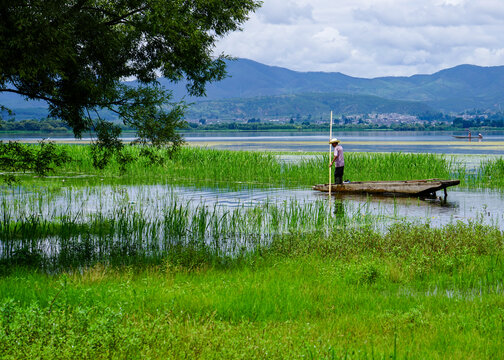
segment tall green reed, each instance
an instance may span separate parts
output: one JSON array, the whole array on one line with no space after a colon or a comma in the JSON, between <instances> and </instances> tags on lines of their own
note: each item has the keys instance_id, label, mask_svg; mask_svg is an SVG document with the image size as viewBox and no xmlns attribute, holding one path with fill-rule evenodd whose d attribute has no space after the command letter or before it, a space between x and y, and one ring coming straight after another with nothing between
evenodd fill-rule
<instances>
[{"instance_id":1,"label":"tall green reed","mask_svg":"<svg viewBox=\"0 0 504 360\"><path fill-rule=\"evenodd\" d=\"M230 151L205 148L183 147L174 155L163 149L151 150L152 156L145 156L144 148L137 146L126 146L124 151L134 160L126 165L124 173L121 169L121 164L114 158L104 170L96 170L92 165L90 146L57 145L62 147L70 160L56 169L56 177L37 178L25 177L28 183L46 186L53 184L57 187L69 182L81 186L90 186L104 183L113 184L161 184L165 183L190 184L205 186L235 188L280 186L287 187L308 186L320 183L327 183L329 157L326 153L296 162L285 163L269 152ZM435 154L377 153L357 153L347 152L345 156L345 179L356 181L405 180L434 178L458 178L463 186L474 188L489 187L502 189L502 159L485 162L473 173L453 157Z\"/></svg>"},{"instance_id":2,"label":"tall green reed","mask_svg":"<svg viewBox=\"0 0 504 360\"><path fill-rule=\"evenodd\" d=\"M174 256L176 261L221 261L229 257L241 257L266 247L272 242L273 238L287 234L329 233L345 226L381 226L383 217L369 214L362 215L360 208L355 209L349 204L341 204L345 208L328 206L325 200L310 202L287 201L279 202L268 201L255 206L239 205L233 208L201 203L195 206L189 202L182 203L175 195L157 199L150 209L143 204L151 200L139 198L138 202L130 201L128 195L117 188L114 192L117 197L109 205L86 202L86 193L81 197L75 196L70 199L80 205L72 207L60 199L48 200L28 211L21 201L10 202L5 197L1 203L0 242L0 259L3 264L38 265L47 269L74 266L86 266L98 262L122 263L137 262L155 262L166 256Z\"/></svg>"},{"instance_id":3,"label":"tall green reed","mask_svg":"<svg viewBox=\"0 0 504 360\"><path fill-rule=\"evenodd\" d=\"M500 189L504 188L504 158L502 157L500 158L483 161L480 166L475 175L469 178L472 186L477 187L483 187L496 188Z\"/></svg>"}]
</instances>

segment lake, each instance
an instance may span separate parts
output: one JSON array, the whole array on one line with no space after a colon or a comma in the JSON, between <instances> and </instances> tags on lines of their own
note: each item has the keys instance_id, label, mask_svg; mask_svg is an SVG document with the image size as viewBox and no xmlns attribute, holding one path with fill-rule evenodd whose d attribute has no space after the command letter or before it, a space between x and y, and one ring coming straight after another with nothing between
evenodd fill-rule
<instances>
[{"instance_id":1,"label":"lake","mask_svg":"<svg viewBox=\"0 0 504 360\"><path fill-rule=\"evenodd\" d=\"M483 139L456 139L454 136L467 134L463 132L403 132L377 131L360 131L358 132L337 132L332 135L340 139L345 151L358 152L398 152L421 153L492 155L504 155L504 132L495 132L483 135ZM329 133L264 132L230 133L189 133L185 134L186 141L191 145L233 150L260 150L306 152L319 152L328 151Z\"/></svg>"},{"instance_id":2,"label":"lake","mask_svg":"<svg viewBox=\"0 0 504 360\"><path fill-rule=\"evenodd\" d=\"M346 151L359 152L398 152L483 155L504 155L504 131L483 133L483 139L457 139L453 136L466 135L466 131L446 132L404 132L382 131L362 131L352 132L334 132L333 137L339 138ZM328 151L328 133L310 132L192 132L184 134L187 144L195 146L206 146L219 149L242 150L259 150L305 152L319 152ZM17 140L23 142L36 142L43 139L39 135L31 136L0 135L1 141ZM51 136L50 140L65 143L87 143L91 140L88 136L79 140L66 136ZM123 141L132 141L134 137L123 137Z\"/></svg>"}]
</instances>

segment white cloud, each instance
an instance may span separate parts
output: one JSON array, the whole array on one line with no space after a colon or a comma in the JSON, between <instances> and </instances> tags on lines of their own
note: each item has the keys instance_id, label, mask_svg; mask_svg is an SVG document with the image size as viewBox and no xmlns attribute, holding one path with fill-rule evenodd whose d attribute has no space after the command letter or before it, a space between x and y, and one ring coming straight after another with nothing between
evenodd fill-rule
<instances>
[{"instance_id":1,"label":"white cloud","mask_svg":"<svg viewBox=\"0 0 504 360\"><path fill-rule=\"evenodd\" d=\"M463 63L473 64L484 59L485 65L490 66L498 66L504 64L504 48L497 49L479 48L474 48L472 52L466 55L463 60Z\"/></svg>"},{"instance_id":2,"label":"white cloud","mask_svg":"<svg viewBox=\"0 0 504 360\"><path fill-rule=\"evenodd\" d=\"M304 20L312 20L312 12L313 8L310 4L301 5L291 0L275 1L265 1L258 15L265 23L274 24L294 24L299 21Z\"/></svg>"},{"instance_id":3,"label":"white cloud","mask_svg":"<svg viewBox=\"0 0 504 360\"><path fill-rule=\"evenodd\" d=\"M263 7L245 24L243 32L231 34L220 42L217 49L233 56L248 58L271 65L281 66L300 71L338 71L349 75L361 77L372 77L394 75L411 75L417 73L430 73L463 63L469 63L485 66L504 64L504 39L501 35L504 31L504 2L500 0L337 0L265 0Z\"/></svg>"},{"instance_id":4,"label":"white cloud","mask_svg":"<svg viewBox=\"0 0 504 360\"><path fill-rule=\"evenodd\" d=\"M359 21L371 22L381 26L404 27L416 27L431 26L444 27L468 25L484 25L501 22L504 9L504 4L497 5L489 1L467 3L459 1L446 2L434 2L430 1L420 2L406 2L396 0L388 2L386 6L381 2L374 3L373 5L365 8L356 8L354 11L354 18Z\"/></svg>"}]
</instances>

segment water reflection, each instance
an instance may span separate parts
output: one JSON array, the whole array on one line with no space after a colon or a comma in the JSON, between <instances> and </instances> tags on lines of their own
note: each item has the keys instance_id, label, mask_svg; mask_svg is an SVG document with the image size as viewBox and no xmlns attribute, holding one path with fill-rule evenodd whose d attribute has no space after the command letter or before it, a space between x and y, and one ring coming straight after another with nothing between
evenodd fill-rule
<instances>
[{"instance_id":1,"label":"water reflection","mask_svg":"<svg viewBox=\"0 0 504 360\"><path fill-rule=\"evenodd\" d=\"M390 197L370 195L340 194L333 195L334 199L335 213L341 214L345 210L344 205L359 209L360 214L364 211L374 214L380 214L392 218L402 218L412 221L427 221L434 226L441 226L458 221L468 222L473 221L481 222L488 225L494 225L504 230L504 196L501 192L484 191L451 190L446 199L441 196L431 199L422 199L406 197ZM316 195L320 198L327 198L327 194L320 193Z\"/></svg>"},{"instance_id":2,"label":"water reflection","mask_svg":"<svg viewBox=\"0 0 504 360\"><path fill-rule=\"evenodd\" d=\"M334 203L334 212L333 210L335 220L337 224L342 226L344 227L346 226L346 222L347 216L345 208L345 203L343 200L335 198Z\"/></svg>"},{"instance_id":3,"label":"water reflection","mask_svg":"<svg viewBox=\"0 0 504 360\"><path fill-rule=\"evenodd\" d=\"M335 220L340 222L346 219L356 219L371 215L392 219L405 219L409 221L428 222L434 226L440 226L457 221L475 221L497 226L504 230L504 193L492 191L469 191L460 189L449 191L446 201L440 197L424 200L406 197L392 197L346 194L333 195L329 201L327 194L305 188L291 189L277 188L261 189L257 188L238 190L159 185L142 185L138 186L102 186L84 189L80 188L68 188L58 193L45 194L27 193L20 191L10 195L4 194L4 199L12 203L24 204L23 214L34 212L55 216L68 215L68 213L91 214L98 212L106 212L117 208L118 204L135 208L140 212L154 218L170 205L171 199L176 197L177 201L195 208L203 206L224 209L249 208L266 204L287 204L291 203L306 204L323 201L330 207Z\"/></svg>"}]
</instances>

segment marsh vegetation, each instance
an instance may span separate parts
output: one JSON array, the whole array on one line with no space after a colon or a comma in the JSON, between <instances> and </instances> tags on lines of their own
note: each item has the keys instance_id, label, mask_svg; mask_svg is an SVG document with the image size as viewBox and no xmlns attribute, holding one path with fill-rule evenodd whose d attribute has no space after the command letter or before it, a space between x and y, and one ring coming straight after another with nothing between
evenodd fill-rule
<instances>
[{"instance_id":1,"label":"marsh vegetation","mask_svg":"<svg viewBox=\"0 0 504 360\"><path fill-rule=\"evenodd\" d=\"M227 205L223 202L187 201L177 193L176 184L231 189L280 187L290 189L326 182L328 159L322 154L297 163L280 162L273 154L184 148L175 153L130 146L123 148L131 161L123 162L114 155L103 169L95 170L89 146L55 146L54 153L67 159L53 164L43 177L28 166L23 173L4 168L11 181L2 188L0 208L0 350L6 357L99 358L183 358L359 358L499 358L504 330L501 307L504 293L504 232L496 226L482 225L478 219L462 222L454 220L444 226L432 226L428 220L420 223L396 213L372 213L364 206L356 206L344 201L321 199L309 202L268 199L259 203ZM449 157L432 155L348 153L348 177L353 180L386 180L428 178L459 178L466 189L492 188L501 191L504 168L502 158L484 162L475 170L469 170ZM126 185L154 184L174 190L157 193L150 187L133 199L125 189ZM35 144L32 154L39 154Z\"/></svg>"},{"instance_id":2,"label":"marsh vegetation","mask_svg":"<svg viewBox=\"0 0 504 360\"><path fill-rule=\"evenodd\" d=\"M327 154L314 153L303 161L286 163L279 162L275 154L267 152L231 151L204 148L184 147L175 153L169 150L158 149L141 146L126 146L118 153L111 153L106 163L97 169L92 147L85 146L65 145L55 145L51 142L39 145L23 145L15 143L3 143L0 147L0 168L28 183L41 184L51 183L55 176L71 179L73 186L86 186L100 184L186 184L205 183L211 186L262 186L266 187L277 186L289 187L306 186L327 182L327 173L321 170L328 166ZM462 187L473 189L483 188L504 189L504 158L494 158L484 161L475 169L469 168L455 157L435 154L383 153L347 153L345 176L354 181L399 180L407 180L428 178L459 179ZM39 171L41 159L49 165L43 174L52 169L52 177L34 178L33 173Z\"/></svg>"}]
</instances>

